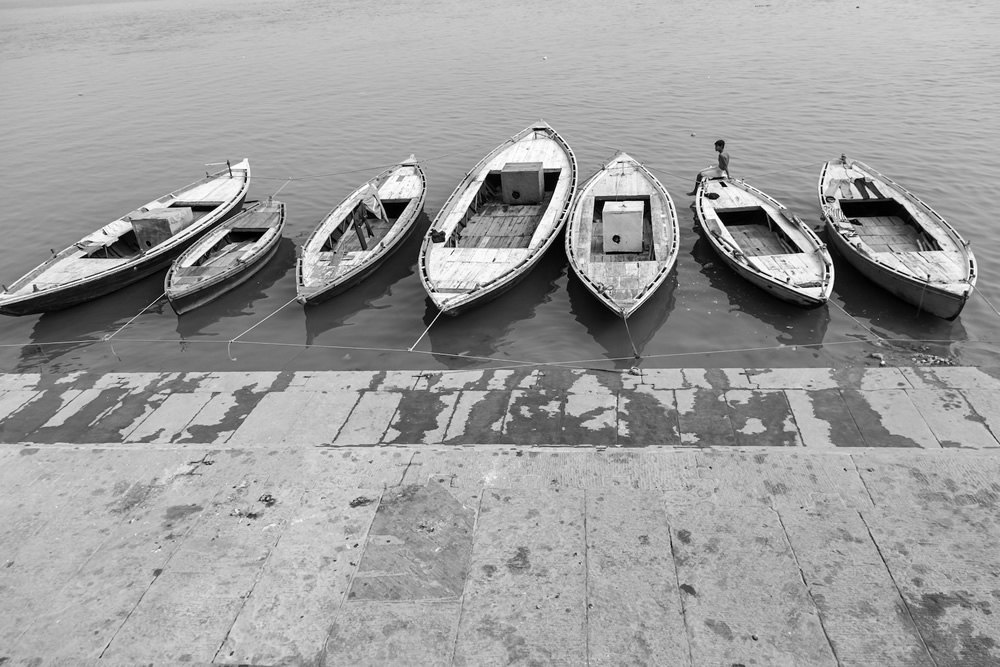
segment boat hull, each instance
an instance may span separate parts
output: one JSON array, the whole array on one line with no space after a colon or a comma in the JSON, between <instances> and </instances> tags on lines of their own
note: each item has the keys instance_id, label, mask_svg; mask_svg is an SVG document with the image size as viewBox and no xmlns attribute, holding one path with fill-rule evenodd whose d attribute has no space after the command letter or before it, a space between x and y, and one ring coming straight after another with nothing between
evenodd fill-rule
<instances>
[{"instance_id":1,"label":"boat hull","mask_svg":"<svg viewBox=\"0 0 1000 667\"><path fill-rule=\"evenodd\" d=\"M840 160L825 163L821 171L818 187L819 200L831 243L852 267L875 284L918 309L948 320L957 318L973 292L978 274L977 263L969 245L954 228L929 206L897 183L865 164L842 155Z\"/></svg>"},{"instance_id":2,"label":"boat hull","mask_svg":"<svg viewBox=\"0 0 1000 667\"><path fill-rule=\"evenodd\" d=\"M192 284L177 286L173 278L184 270L177 267L192 250L200 255L199 249L194 247L179 257L165 278L165 292L172 307L178 315L188 312L216 300L246 282L260 271L274 257L281 239L285 221L285 211L284 204L276 202L265 204L256 204L244 214L256 211L273 214L274 205L278 205L278 217L272 226L268 225L266 243L253 254L248 261L237 263L233 268L218 275L209 277ZM235 215L224 227L232 225L241 219L241 215Z\"/></svg>"},{"instance_id":3,"label":"boat hull","mask_svg":"<svg viewBox=\"0 0 1000 667\"><path fill-rule=\"evenodd\" d=\"M406 225L406 230L401 234L397 243L395 243L377 258L372 260L363 267L345 278L333 281L323 286L308 290L300 288L297 300L305 306L314 306L325 302L345 292L363 282L381 268L392 255L412 234L412 230L415 225L411 222ZM419 210L413 217L414 222L419 214Z\"/></svg>"},{"instance_id":4,"label":"boat hull","mask_svg":"<svg viewBox=\"0 0 1000 667\"><path fill-rule=\"evenodd\" d=\"M776 298L802 308L813 308L821 306L827 302L832 291L834 276L833 264L828 250L812 229L774 198L744 182L731 179L701 181L696 188L696 217L702 234L722 261L742 278ZM779 228L784 232L786 254L751 254L751 245L740 246L730 231L740 227L725 227L720 216L732 212L739 216L750 210L758 210L764 213L769 228ZM800 273L780 271L780 262L796 262ZM728 207L717 207L715 200L727 202ZM727 190L738 195L725 194L720 200L719 193ZM714 194L714 199L708 198L706 194ZM795 247L787 245L790 240Z\"/></svg>"},{"instance_id":5,"label":"boat hull","mask_svg":"<svg viewBox=\"0 0 1000 667\"><path fill-rule=\"evenodd\" d=\"M47 288L27 295L5 294L0 297L0 314L22 316L66 309L112 293L167 268L180 255L215 225L228 219L240 210L248 192L250 175L248 165L245 169L244 181L237 195L224 203L196 223L183 239L163 244L117 267L111 268L93 276L71 282L65 285ZM59 254L67 253L72 247ZM26 277L17 282L25 281Z\"/></svg>"},{"instance_id":6,"label":"boat hull","mask_svg":"<svg viewBox=\"0 0 1000 667\"><path fill-rule=\"evenodd\" d=\"M971 286L965 293L958 293L938 288L931 284L907 277L861 255L839 234L828 219L827 224L828 236L837 252L855 269L866 278L893 295L917 307L919 311L929 313L947 320L953 320L959 316L972 292Z\"/></svg>"},{"instance_id":7,"label":"boat hull","mask_svg":"<svg viewBox=\"0 0 1000 667\"><path fill-rule=\"evenodd\" d=\"M435 307L446 315L457 315L495 299L518 284L538 263L562 232L570 211L577 185L577 165L575 155L563 139L547 124L541 122L523 130L495 148L469 171L448 198L425 235L418 259L420 280ZM506 193L508 186L501 175L508 167L512 169L535 168L539 170L531 198L517 202L519 192Z\"/></svg>"},{"instance_id":8,"label":"boat hull","mask_svg":"<svg viewBox=\"0 0 1000 667\"><path fill-rule=\"evenodd\" d=\"M676 263L679 247L679 227L675 206L667 190L649 170L624 152L619 152L579 188L567 225L565 239L566 253L574 273L592 295L613 313L627 319L649 300L666 280ZM618 206L629 206L634 252L606 252L602 240L609 228L605 226L604 206L609 203ZM639 222L643 228L641 234L636 233Z\"/></svg>"},{"instance_id":9,"label":"boat hull","mask_svg":"<svg viewBox=\"0 0 1000 667\"><path fill-rule=\"evenodd\" d=\"M777 298L788 303L807 309L820 307L828 302L828 295L814 295L805 294L798 290L792 289L780 281L772 279L757 272L752 271L725 252L715 243L710 238L710 242L717 254L727 266L741 277L757 287Z\"/></svg>"},{"instance_id":10,"label":"boat hull","mask_svg":"<svg viewBox=\"0 0 1000 667\"><path fill-rule=\"evenodd\" d=\"M345 292L373 275L409 238L423 209L426 193L426 176L416 160L412 155L408 160L386 170L361 186L349 195L322 220L306 241L296 263L297 301L305 306L315 306ZM345 247L343 236L356 234L350 223L371 188L387 201L403 207L399 215L387 230L381 231L378 239L368 238L369 243L375 241L375 247L348 254L358 255L360 259L335 261L321 259L326 241L333 234L340 233L341 237L336 243L335 256Z\"/></svg>"}]
</instances>

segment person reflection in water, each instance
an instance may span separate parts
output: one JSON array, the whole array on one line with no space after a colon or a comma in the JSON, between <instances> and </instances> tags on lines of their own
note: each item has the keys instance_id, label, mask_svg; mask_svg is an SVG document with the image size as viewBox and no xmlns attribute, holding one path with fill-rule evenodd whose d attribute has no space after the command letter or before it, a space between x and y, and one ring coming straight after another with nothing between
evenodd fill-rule
<instances>
[{"instance_id":1,"label":"person reflection in water","mask_svg":"<svg viewBox=\"0 0 1000 667\"><path fill-rule=\"evenodd\" d=\"M719 138L714 145L715 149L718 153L718 166L708 168L698 173L696 178L695 189L686 194L693 197L697 191L697 186L703 179L722 178L727 178L730 159L729 155L725 150L725 141Z\"/></svg>"}]
</instances>

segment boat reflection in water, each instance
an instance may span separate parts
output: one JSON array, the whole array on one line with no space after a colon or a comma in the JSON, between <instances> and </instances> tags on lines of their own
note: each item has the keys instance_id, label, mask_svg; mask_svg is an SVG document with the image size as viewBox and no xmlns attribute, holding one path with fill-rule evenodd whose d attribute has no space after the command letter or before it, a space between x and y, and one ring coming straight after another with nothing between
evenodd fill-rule
<instances>
[{"instance_id":1,"label":"boat reflection in water","mask_svg":"<svg viewBox=\"0 0 1000 667\"><path fill-rule=\"evenodd\" d=\"M742 341L733 348L743 348L739 353L721 354L712 357L713 365L723 366L730 365L746 367L791 366L811 366L823 361L819 359L831 320L831 306L827 304L812 308L805 308L788 303L770 295L743 279L721 262L708 242L699 235L690 254L711 289L725 296L729 304L728 313L740 313L743 324L737 324L729 317L730 325L735 331L738 326ZM754 322L765 324L768 329L760 330ZM682 356L675 365L685 365Z\"/></svg>"},{"instance_id":2,"label":"boat reflection in water","mask_svg":"<svg viewBox=\"0 0 1000 667\"><path fill-rule=\"evenodd\" d=\"M413 231L394 254L376 271L358 284L326 301L315 305L297 306L305 312L306 346L321 345L332 345L376 347L372 338L384 329L384 323L373 322L371 330L360 339L356 329L337 336L323 336L326 332L346 327L352 329L352 320L364 313L374 314L376 318L385 316L384 310L392 306L377 303L387 298L393 301L404 299L410 302L425 295L417 281L411 297L406 292L406 279L415 274L416 260L423 234L430 222L426 214L422 212L418 217ZM418 332L413 335L415 340Z\"/></svg>"},{"instance_id":3,"label":"boat reflection in water","mask_svg":"<svg viewBox=\"0 0 1000 667\"><path fill-rule=\"evenodd\" d=\"M636 352L641 356L646 347L663 326L676 304L677 271L672 269L664 282L646 302L628 318L627 328L621 317L617 317L599 302L575 276L571 276L567 286L572 314L576 319L605 351L605 355L616 369L626 369L637 365Z\"/></svg>"},{"instance_id":4,"label":"boat reflection in water","mask_svg":"<svg viewBox=\"0 0 1000 667\"><path fill-rule=\"evenodd\" d=\"M517 285L501 296L481 307L475 307L454 317L442 314L428 297L423 321L424 327L431 327L417 349L425 349L429 340L433 358L450 369L461 369L485 366L493 359L501 363L517 364L522 361L549 361L554 353L552 346L566 347L555 330L546 331L548 344L538 336L533 339L536 348L531 353L538 358L510 360L497 355L507 340L516 337L511 333L517 325L538 324L545 326L547 320L540 323L531 321L539 317L539 307L549 302L565 281L568 268L565 256L557 247L547 252L533 269ZM518 334L522 344L531 334ZM417 332L414 339L421 334Z\"/></svg>"},{"instance_id":5,"label":"boat reflection in water","mask_svg":"<svg viewBox=\"0 0 1000 667\"><path fill-rule=\"evenodd\" d=\"M871 282L854 269L838 254L834 254L835 268L837 275L835 294L847 314L895 347L907 350L947 357L955 353L955 345L970 340L960 316L950 321L923 311L884 290L874 287Z\"/></svg>"},{"instance_id":6,"label":"boat reflection in water","mask_svg":"<svg viewBox=\"0 0 1000 667\"><path fill-rule=\"evenodd\" d=\"M68 309L48 312L39 316L30 335L30 343L22 347L14 369L17 373L37 371L44 366L48 372L65 372L84 369L97 371L102 361L114 356L103 339L117 331L145 309L144 315L159 315L171 311L165 298L151 306L149 305L162 294L163 271L148 278L128 286L107 297L99 298Z\"/></svg>"},{"instance_id":7,"label":"boat reflection in water","mask_svg":"<svg viewBox=\"0 0 1000 667\"><path fill-rule=\"evenodd\" d=\"M273 258L249 280L211 303L177 316L176 330L183 342L206 338L228 340L252 326L268 313L254 308L255 304L266 298L274 285L285 278L295 265L295 245L289 238L282 238L279 242ZM223 320L234 320L223 327L219 326Z\"/></svg>"}]
</instances>

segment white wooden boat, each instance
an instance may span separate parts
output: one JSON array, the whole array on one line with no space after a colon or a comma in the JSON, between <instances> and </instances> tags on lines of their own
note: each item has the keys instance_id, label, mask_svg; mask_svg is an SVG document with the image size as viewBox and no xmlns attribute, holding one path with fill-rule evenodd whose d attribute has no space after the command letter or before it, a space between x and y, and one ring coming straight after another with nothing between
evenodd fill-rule
<instances>
[{"instance_id":1,"label":"white wooden boat","mask_svg":"<svg viewBox=\"0 0 1000 667\"><path fill-rule=\"evenodd\" d=\"M865 164L842 155L840 160L826 162L821 171L818 193L831 242L850 264L872 281L921 310L948 319L957 317L974 290L978 269L970 245L935 211L904 188Z\"/></svg>"},{"instance_id":2,"label":"white wooden boat","mask_svg":"<svg viewBox=\"0 0 1000 667\"><path fill-rule=\"evenodd\" d=\"M829 300L834 280L834 269L828 250L811 228L774 198L742 181L729 178L702 180L698 185L695 197L697 219L705 237L725 263L739 275L778 298L803 307L819 306Z\"/></svg>"},{"instance_id":3,"label":"white wooden boat","mask_svg":"<svg viewBox=\"0 0 1000 667\"><path fill-rule=\"evenodd\" d=\"M460 182L434 220L423 241L419 256L419 271L422 282L434 305L445 314L453 315L497 297L520 281L537 263L559 235L568 216L577 183L577 163L574 153L557 132L543 121L518 133L491 151Z\"/></svg>"},{"instance_id":4,"label":"white wooden boat","mask_svg":"<svg viewBox=\"0 0 1000 667\"><path fill-rule=\"evenodd\" d=\"M664 187L651 172L624 152L620 152L579 188L566 229L566 250L570 265L590 292L609 309L627 319L661 286L676 263L679 245L679 227L674 203Z\"/></svg>"},{"instance_id":5,"label":"white wooden boat","mask_svg":"<svg viewBox=\"0 0 1000 667\"><path fill-rule=\"evenodd\" d=\"M381 173L352 192L322 220L305 242L296 265L297 299L301 304L316 304L340 293L371 275L409 236L424 205L427 178L412 154L406 161Z\"/></svg>"},{"instance_id":6,"label":"white wooden boat","mask_svg":"<svg viewBox=\"0 0 1000 667\"><path fill-rule=\"evenodd\" d=\"M0 314L23 315L67 308L115 291L167 267L180 253L210 228L240 209L249 188L250 172L248 160L243 160L151 202L111 222L60 251L16 281L0 295Z\"/></svg>"},{"instance_id":7,"label":"white wooden boat","mask_svg":"<svg viewBox=\"0 0 1000 667\"><path fill-rule=\"evenodd\" d=\"M275 255L285 223L286 209L284 203L274 200L249 204L239 213L209 232L181 254L172 264L165 277L165 292L175 312L181 314L213 301L251 278Z\"/></svg>"}]
</instances>

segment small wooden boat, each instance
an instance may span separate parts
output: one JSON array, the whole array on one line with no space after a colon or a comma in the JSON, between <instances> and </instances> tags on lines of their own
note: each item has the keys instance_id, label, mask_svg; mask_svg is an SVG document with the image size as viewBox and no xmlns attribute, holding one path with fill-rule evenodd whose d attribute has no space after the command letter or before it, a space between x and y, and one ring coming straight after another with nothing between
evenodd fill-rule
<instances>
[{"instance_id":1,"label":"small wooden boat","mask_svg":"<svg viewBox=\"0 0 1000 667\"><path fill-rule=\"evenodd\" d=\"M580 187L567 224L566 250L570 265L590 292L603 304L627 320L663 283L676 262L679 248L679 229L676 210L667 190L651 172L624 152L620 152Z\"/></svg>"},{"instance_id":2,"label":"small wooden boat","mask_svg":"<svg viewBox=\"0 0 1000 667\"><path fill-rule=\"evenodd\" d=\"M250 175L249 161L243 160L151 202L108 224L59 252L15 282L0 295L0 314L23 315L67 308L115 291L167 267L178 255L206 231L241 208L249 187Z\"/></svg>"},{"instance_id":3,"label":"small wooden boat","mask_svg":"<svg viewBox=\"0 0 1000 667\"><path fill-rule=\"evenodd\" d=\"M546 123L540 122L518 133L494 149L467 174L452 193L436 217L423 241L419 256L419 271L422 283L435 306L444 313L453 315L497 297L520 281L537 263L556 239L566 221L577 185L577 165L575 155L563 139Z\"/></svg>"},{"instance_id":4,"label":"small wooden boat","mask_svg":"<svg viewBox=\"0 0 1000 667\"><path fill-rule=\"evenodd\" d=\"M850 264L872 281L921 310L949 320L957 317L972 293L977 279L977 265L970 246L940 215L904 188L865 164L842 155L841 159L825 163L820 174L818 193L831 242Z\"/></svg>"},{"instance_id":5,"label":"small wooden boat","mask_svg":"<svg viewBox=\"0 0 1000 667\"><path fill-rule=\"evenodd\" d=\"M182 314L214 300L250 279L272 258L278 246L286 219L286 208L283 202L270 200L265 202L255 202L247 206L239 213L209 232L180 255L172 264L165 277L165 292L176 314Z\"/></svg>"},{"instance_id":6,"label":"small wooden boat","mask_svg":"<svg viewBox=\"0 0 1000 667\"><path fill-rule=\"evenodd\" d=\"M702 180L698 185L696 195L696 215L706 238L724 262L739 275L778 298L803 307L814 307L824 304L830 297L834 280L834 269L828 250L812 229L775 199L742 181L729 178Z\"/></svg>"},{"instance_id":7,"label":"small wooden boat","mask_svg":"<svg viewBox=\"0 0 1000 667\"><path fill-rule=\"evenodd\" d=\"M349 195L321 221L305 242L296 265L297 299L301 304L317 304L359 283L373 273L409 236L423 207L426 190L426 177L412 154L407 160L381 173L361 186Z\"/></svg>"}]
</instances>

